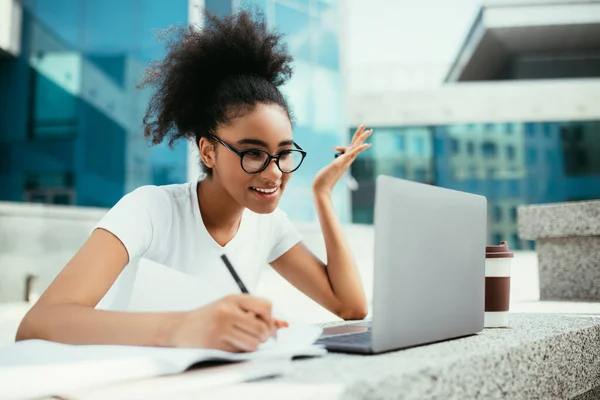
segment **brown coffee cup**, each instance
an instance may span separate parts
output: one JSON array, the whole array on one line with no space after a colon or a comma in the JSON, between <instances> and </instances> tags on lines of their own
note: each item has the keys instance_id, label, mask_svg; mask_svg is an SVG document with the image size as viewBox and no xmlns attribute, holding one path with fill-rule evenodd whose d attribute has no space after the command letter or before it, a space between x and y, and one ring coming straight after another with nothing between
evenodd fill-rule
<instances>
[{"instance_id":1,"label":"brown coffee cup","mask_svg":"<svg viewBox=\"0 0 600 400\"><path fill-rule=\"evenodd\" d=\"M510 299L510 270L514 253L510 251L507 241L502 241L499 245L488 246L486 248L485 283L485 312L484 325L486 328L497 327L507 327Z\"/></svg>"}]
</instances>

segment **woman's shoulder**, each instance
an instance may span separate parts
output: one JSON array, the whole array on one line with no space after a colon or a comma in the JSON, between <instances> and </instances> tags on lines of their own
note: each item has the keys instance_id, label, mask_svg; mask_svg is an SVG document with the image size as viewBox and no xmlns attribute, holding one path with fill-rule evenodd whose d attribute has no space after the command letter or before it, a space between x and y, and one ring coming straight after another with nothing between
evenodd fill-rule
<instances>
[{"instance_id":1,"label":"woman's shoulder","mask_svg":"<svg viewBox=\"0 0 600 400\"><path fill-rule=\"evenodd\" d=\"M185 183L183 184L159 185L144 185L139 187L128 193L125 197L129 197L138 201L142 204L151 205L164 206L168 204L172 204L182 199L189 199L189 191L190 183Z\"/></svg>"}]
</instances>

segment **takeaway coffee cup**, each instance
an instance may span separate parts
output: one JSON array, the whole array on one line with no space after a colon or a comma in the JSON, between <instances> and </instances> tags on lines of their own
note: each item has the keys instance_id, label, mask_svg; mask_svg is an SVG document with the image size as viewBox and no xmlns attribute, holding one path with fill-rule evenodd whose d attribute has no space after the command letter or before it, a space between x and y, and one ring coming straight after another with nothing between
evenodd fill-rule
<instances>
[{"instance_id":1,"label":"takeaway coffee cup","mask_svg":"<svg viewBox=\"0 0 600 400\"><path fill-rule=\"evenodd\" d=\"M512 260L514 257L514 253L510 251L507 241L502 241L499 245L489 246L486 247L485 280L485 308L484 325L486 328L503 327L508 327L508 319L510 296L510 272Z\"/></svg>"}]
</instances>

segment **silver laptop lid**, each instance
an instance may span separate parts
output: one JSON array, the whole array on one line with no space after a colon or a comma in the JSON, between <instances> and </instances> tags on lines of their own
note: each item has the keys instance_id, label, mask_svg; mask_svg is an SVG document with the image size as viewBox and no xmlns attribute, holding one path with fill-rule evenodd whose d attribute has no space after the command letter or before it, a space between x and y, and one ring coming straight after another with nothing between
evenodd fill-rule
<instances>
[{"instance_id":1,"label":"silver laptop lid","mask_svg":"<svg viewBox=\"0 0 600 400\"><path fill-rule=\"evenodd\" d=\"M372 346L376 352L434 342L476 333L483 329L484 312L485 256L487 228L487 201L485 197L381 175L376 180L374 223L375 235L373 297Z\"/></svg>"}]
</instances>

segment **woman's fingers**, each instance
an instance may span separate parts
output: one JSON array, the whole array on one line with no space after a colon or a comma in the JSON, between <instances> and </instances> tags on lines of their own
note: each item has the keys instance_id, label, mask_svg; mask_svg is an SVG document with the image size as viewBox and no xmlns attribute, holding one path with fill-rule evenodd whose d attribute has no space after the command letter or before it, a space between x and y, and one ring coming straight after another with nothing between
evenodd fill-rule
<instances>
[{"instance_id":1,"label":"woman's fingers","mask_svg":"<svg viewBox=\"0 0 600 400\"><path fill-rule=\"evenodd\" d=\"M260 343L259 339L239 329L231 329L224 338L224 342L233 348L237 352L249 352L257 350Z\"/></svg>"},{"instance_id":2,"label":"woman's fingers","mask_svg":"<svg viewBox=\"0 0 600 400\"><path fill-rule=\"evenodd\" d=\"M271 302L265 299L255 297L248 295L241 295L237 297L238 301L238 306L243 310L251 313L257 315L261 319L272 329L274 329L273 319L271 313L271 309L272 307Z\"/></svg>"},{"instance_id":3,"label":"woman's fingers","mask_svg":"<svg viewBox=\"0 0 600 400\"><path fill-rule=\"evenodd\" d=\"M349 157L351 161L353 161L359 153L370 147L371 147L372 144L370 143L364 143L366 144L362 144L355 147L351 150L347 152L348 156Z\"/></svg>"},{"instance_id":4,"label":"woman's fingers","mask_svg":"<svg viewBox=\"0 0 600 400\"><path fill-rule=\"evenodd\" d=\"M350 147L351 146L357 141L357 140L364 131L366 127L364 124L361 124L355 132L351 141Z\"/></svg>"},{"instance_id":5,"label":"woman's fingers","mask_svg":"<svg viewBox=\"0 0 600 400\"><path fill-rule=\"evenodd\" d=\"M256 316L255 314L239 310L239 314L236 319L234 323L235 327L249 335L261 341L262 342L267 340L272 334L270 326L264 321Z\"/></svg>"},{"instance_id":6,"label":"woman's fingers","mask_svg":"<svg viewBox=\"0 0 600 400\"><path fill-rule=\"evenodd\" d=\"M277 329L279 329L289 327L289 325L286 321L275 319L274 318L274 322Z\"/></svg>"},{"instance_id":7,"label":"woman's fingers","mask_svg":"<svg viewBox=\"0 0 600 400\"><path fill-rule=\"evenodd\" d=\"M374 129L370 129L365 131L361 134L360 140L356 144L362 143L365 140L372 134L373 130Z\"/></svg>"},{"instance_id":8,"label":"woman's fingers","mask_svg":"<svg viewBox=\"0 0 600 400\"><path fill-rule=\"evenodd\" d=\"M373 130L374 129L364 130L365 126L361 125L357 130L349 146L335 146L333 149L338 152L343 154L347 154L351 158L355 157L361 152L371 146L371 144L363 142L372 134Z\"/></svg>"},{"instance_id":9,"label":"woman's fingers","mask_svg":"<svg viewBox=\"0 0 600 400\"><path fill-rule=\"evenodd\" d=\"M350 145L346 147L347 149L352 148L363 143L372 133L373 129L364 130L364 126L361 126L356 132L352 139ZM339 148L345 147L343 146L338 146L337 145L336 150Z\"/></svg>"}]
</instances>

